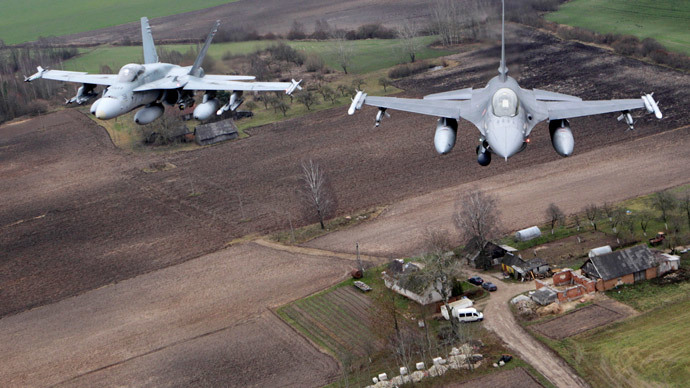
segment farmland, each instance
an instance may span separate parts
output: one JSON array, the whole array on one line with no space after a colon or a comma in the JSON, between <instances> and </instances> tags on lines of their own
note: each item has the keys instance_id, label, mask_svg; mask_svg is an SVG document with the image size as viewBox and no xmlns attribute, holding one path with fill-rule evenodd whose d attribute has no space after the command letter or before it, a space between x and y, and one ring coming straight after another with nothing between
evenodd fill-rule
<instances>
[{"instance_id":1,"label":"farmland","mask_svg":"<svg viewBox=\"0 0 690 388\"><path fill-rule=\"evenodd\" d=\"M184 0L171 0L163 2L152 0L124 0L120 1L80 0L63 0L58 3L35 0L16 1L12 0L0 0L0 9L2 9L2 22L0 26L0 35L7 45L34 40L41 36L56 36L82 32L138 21L140 17L145 16L151 18L172 15L224 4L237 0L208 0L201 2L192 2Z\"/></svg>"},{"instance_id":2,"label":"farmland","mask_svg":"<svg viewBox=\"0 0 690 388\"><path fill-rule=\"evenodd\" d=\"M351 72L361 74L389 67L408 60L398 49L400 41L396 39L387 40L381 39L366 39L346 42L352 47L352 59ZM107 65L115 71L125 64L133 62L141 62L143 56L141 46L99 46L95 48L83 49L83 54L63 63L63 68L67 70L97 72L102 65ZM257 41L237 42L212 44L208 52L209 56L217 60L227 53L234 55L243 55L250 54L277 43L277 41ZM335 60L331 50L333 43L328 41L285 41L294 48L321 55L328 66L336 70L341 70ZM434 58L451 54L449 50L434 49L427 46L436 40L436 36L425 36L417 38L424 46L417 55L418 59ZM195 46L187 44L178 45L161 45L166 49L178 51L184 53Z\"/></svg>"},{"instance_id":3,"label":"farmland","mask_svg":"<svg viewBox=\"0 0 690 388\"><path fill-rule=\"evenodd\" d=\"M611 326L602 330L584 334L564 340L555 346L556 350L573 364L584 377L595 387L607 387L611 386L634 387L647 386L655 384L680 387L685 385L690 378L690 358L687 350L690 346L690 337L686 336L690 328L690 299L685 301L664 306L651 312Z\"/></svg>"},{"instance_id":4,"label":"farmland","mask_svg":"<svg viewBox=\"0 0 690 388\"><path fill-rule=\"evenodd\" d=\"M633 2L625 0L575 0L564 3L557 12L546 15L547 20L555 22L584 28L601 33L631 34L641 39L649 37L654 38L671 50L690 54L690 35L687 28L690 23L690 2L673 0L638 0Z\"/></svg>"}]
</instances>

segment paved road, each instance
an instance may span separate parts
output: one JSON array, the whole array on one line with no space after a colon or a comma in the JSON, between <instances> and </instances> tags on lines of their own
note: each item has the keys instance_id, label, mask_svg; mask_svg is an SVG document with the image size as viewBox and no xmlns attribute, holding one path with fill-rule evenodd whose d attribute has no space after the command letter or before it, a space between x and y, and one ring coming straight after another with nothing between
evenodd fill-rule
<instances>
[{"instance_id":1,"label":"paved road","mask_svg":"<svg viewBox=\"0 0 690 388\"><path fill-rule=\"evenodd\" d=\"M498 286L498 290L492 293L483 311L485 315L484 325L495 333L514 351L524 360L530 364L555 385L562 388L589 387L587 383L560 357L525 331L516 321L508 305L510 299L516 295L526 291L534 289L534 282L516 283L501 282L497 277L496 280L490 279ZM486 273L480 273L473 271L466 271L468 275L479 276L485 279L495 277Z\"/></svg>"}]
</instances>

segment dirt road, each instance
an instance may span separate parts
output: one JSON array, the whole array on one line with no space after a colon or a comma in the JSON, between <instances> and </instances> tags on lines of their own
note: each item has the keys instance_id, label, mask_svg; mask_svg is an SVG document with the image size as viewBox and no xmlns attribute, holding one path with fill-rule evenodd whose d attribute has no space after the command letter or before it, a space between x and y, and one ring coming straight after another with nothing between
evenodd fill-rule
<instances>
[{"instance_id":1,"label":"dirt road","mask_svg":"<svg viewBox=\"0 0 690 388\"><path fill-rule=\"evenodd\" d=\"M562 388L568 388L579 387L584 388L589 387L565 361L544 345L535 339L518 324L508 306L509 300L516 295L534 289L534 282L518 283L506 283L485 273L480 273L468 270L468 275L482 277L486 280L494 282L498 287L497 291L491 293L491 296L483 311L485 315L484 325L498 336L514 351L524 360L530 364L555 385Z\"/></svg>"},{"instance_id":2,"label":"dirt road","mask_svg":"<svg viewBox=\"0 0 690 388\"><path fill-rule=\"evenodd\" d=\"M498 197L503 229L509 231L546 222L545 211L551 202L557 204L566 214L580 211L590 203L614 202L654 192L678 185L690 183L690 151L690 126L575 155L569 158L531 166L484 179L401 201L393 205L375 220L352 229L332 233L309 242L306 246L352 253L355 240L359 242L361 251L375 256L400 255L413 255L417 253L426 228L441 228L454 231L451 217L456 199L469 190L480 188Z\"/></svg>"}]
</instances>

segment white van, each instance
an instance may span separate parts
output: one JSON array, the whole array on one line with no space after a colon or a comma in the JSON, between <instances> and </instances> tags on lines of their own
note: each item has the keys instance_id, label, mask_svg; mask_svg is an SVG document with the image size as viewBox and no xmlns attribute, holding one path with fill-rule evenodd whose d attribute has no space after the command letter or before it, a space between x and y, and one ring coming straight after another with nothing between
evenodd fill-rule
<instances>
[{"instance_id":1,"label":"white van","mask_svg":"<svg viewBox=\"0 0 690 388\"><path fill-rule=\"evenodd\" d=\"M453 310L453 316L457 317L457 310L468 308L473 306L473 301L467 298L468 297L463 297L453 302L449 303L449 307ZM449 320L449 316L445 305L443 304L440 308L442 316L447 320Z\"/></svg>"},{"instance_id":2,"label":"white van","mask_svg":"<svg viewBox=\"0 0 690 388\"><path fill-rule=\"evenodd\" d=\"M453 311L453 316L457 317L460 322L466 322L483 321L483 313L478 311L474 308L464 308L462 309L458 309Z\"/></svg>"}]
</instances>

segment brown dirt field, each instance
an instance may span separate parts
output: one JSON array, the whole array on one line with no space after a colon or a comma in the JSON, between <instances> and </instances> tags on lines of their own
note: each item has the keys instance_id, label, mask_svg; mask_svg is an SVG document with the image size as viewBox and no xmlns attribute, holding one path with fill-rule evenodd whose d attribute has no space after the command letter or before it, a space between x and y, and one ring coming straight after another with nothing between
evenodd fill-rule
<instances>
[{"instance_id":1,"label":"brown dirt field","mask_svg":"<svg viewBox=\"0 0 690 388\"><path fill-rule=\"evenodd\" d=\"M461 383L454 383L445 385L444 388L460 388L483 387L519 388L539 388L544 386L539 383L522 367L519 367L514 369L497 372L475 379Z\"/></svg>"},{"instance_id":2,"label":"brown dirt field","mask_svg":"<svg viewBox=\"0 0 690 388\"><path fill-rule=\"evenodd\" d=\"M688 181L687 171L677 169L660 174L647 163L678 165L687 155L687 131L670 132L661 137L649 137L689 123L686 101L690 100L690 76L573 43L563 43L547 35L512 26L508 54L509 63L525 87L532 86L595 98L637 95L641 91L656 91L666 115L660 122L647 116L639 120L636 131L627 133L613 115L572 121L577 143L575 157L560 160L551 147L545 123L535 129L530 148L505 163L497 162L485 169L475 163L476 128L462 123L455 152L439 156L432 148L434 118L395 112L379 129L372 129L373 108L349 118L342 107L251 130L252 137L191 152L128 154L114 148L101 128L72 109L0 128L0 192L4 198L0 208L0 295L0 317L191 259L216 250L235 237L287 228L290 216L298 224L306 223L296 192L300 175L299 163L305 158L315 158L326 170L337 197L340 214L417 197L415 207L424 206L431 216L427 225L437 225L440 215L445 214L455 195L441 189L465 190L478 185L493 190L515 184L503 197L507 229L515 229L529 222L543 222L543 204L554 201L566 211L577 211L588 202L622 199ZM455 55L461 65L399 82L414 95L462 86L482 86L496 71L498 48ZM378 220L364 225L365 237L343 241L338 234L315 240L312 245L343 252L353 251L356 240L368 242L362 248L386 254L414 254L423 216L407 224L410 232L389 234L367 228ZM151 174L141 170L154 162L171 162L176 168ZM383 220L404 208L398 206L382 216ZM635 169L626 169L619 161L639 164ZM520 207L527 199L534 201L530 207ZM536 190L526 182L541 183ZM416 196L435 192L426 199Z\"/></svg>"},{"instance_id":3,"label":"brown dirt field","mask_svg":"<svg viewBox=\"0 0 690 388\"><path fill-rule=\"evenodd\" d=\"M564 315L548 321L530 326L531 329L549 338L556 340L560 340L625 318L631 315L620 309L609 308L604 304L596 303L568 313Z\"/></svg>"},{"instance_id":4,"label":"brown dirt field","mask_svg":"<svg viewBox=\"0 0 690 388\"><path fill-rule=\"evenodd\" d=\"M156 42L170 42L193 39L202 39L206 36L213 21L220 19L222 24L219 30L241 28L263 34L269 33L286 34L290 29L295 19L303 24L307 33L313 32L315 21L323 18L332 26L345 29L352 29L368 23L381 23L388 26L395 26L408 19L426 19L430 13L427 0L380 0L376 1L364 0L345 1L331 0L271 0L253 1L243 0L197 11L153 19L150 22ZM82 45L120 42L124 36L128 36L135 42L141 39L140 25L138 21L132 23L81 33L63 36L58 38L60 42Z\"/></svg>"},{"instance_id":5,"label":"brown dirt field","mask_svg":"<svg viewBox=\"0 0 690 388\"><path fill-rule=\"evenodd\" d=\"M339 368L335 360L322 353L268 310L323 289L344 278L353 262L347 260L277 251L251 243L244 243L174 266L130 279L0 320L0 379L5 387L46 386L230 386L234 387L299 386L323 386L337 377Z\"/></svg>"}]
</instances>

